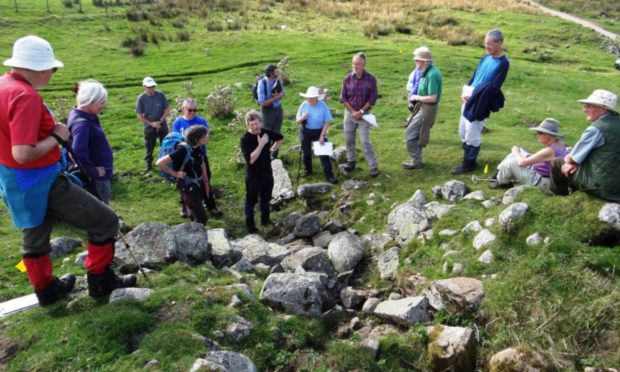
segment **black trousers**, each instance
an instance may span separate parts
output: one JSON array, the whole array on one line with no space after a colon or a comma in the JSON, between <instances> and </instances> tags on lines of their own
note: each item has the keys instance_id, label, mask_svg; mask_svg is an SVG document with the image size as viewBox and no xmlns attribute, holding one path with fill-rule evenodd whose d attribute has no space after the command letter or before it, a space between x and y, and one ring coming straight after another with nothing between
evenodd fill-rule
<instances>
[{"instance_id":1,"label":"black trousers","mask_svg":"<svg viewBox=\"0 0 620 372\"><path fill-rule=\"evenodd\" d=\"M260 199L260 205L261 221L264 222L268 221L270 217L270 208L269 204L272 196L272 192L274 184L273 174L266 174L256 177L246 177L246 186L245 215L246 221L254 222L254 207Z\"/></svg>"},{"instance_id":2,"label":"black trousers","mask_svg":"<svg viewBox=\"0 0 620 372\"><path fill-rule=\"evenodd\" d=\"M306 172L312 173L312 157L313 153L312 148L312 142L319 140L322 129L308 129L303 127L300 134L301 143L303 155L303 161ZM329 156L319 156L321 163L322 167L326 177L332 177L333 173L331 164Z\"/></svg>"},{"instance_id":3,"label":"black trousers","mask_svg":"<svg viewBox=\"0 0 620 372\"><path fill-rule=\"evenodd\" d=\"M159 130L149 126L144 126L144 137L145 155L144 159L148 167L151 167L153 162L153 152L157 142L159 138L160 146L165 136L168 134L168 126L164 121L161 125Z\"/></svg>"},{"instance_id":4,"label":"black trousers","mask_svg":"<svg viewBox=\"0 0 620 372\"><path fill-rule=\"evenodd\" d=\"M191 221L206 225L207 221L207 217L205 209L203 203L203 188L200 186L202 185L194 184L179 186L180 195L184 204L186 208Z\"/></svg>"}]
</instances>

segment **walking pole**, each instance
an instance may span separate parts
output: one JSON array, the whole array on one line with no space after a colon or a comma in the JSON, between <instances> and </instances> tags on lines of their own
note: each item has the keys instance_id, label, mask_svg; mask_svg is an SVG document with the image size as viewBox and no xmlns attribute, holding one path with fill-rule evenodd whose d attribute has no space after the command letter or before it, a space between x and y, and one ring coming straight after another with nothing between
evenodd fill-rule
<instances>
[{"instance_id":1,"label":"walking pole","mask_svg":"<svg viewBox=\"0 0 620 372\"><path fill-rule=\"evenodd\" d=\"M73 152L67 141L64 140L59 136L53 133L50 135L55 138L63 148L65 148L72 157L81 173L85 175L87 185L89 186L94 193L95 197L100 200L95 187L91 179L85 171L82 165L77 158ZM121 240L124 244L135 264L136 264L146 280L150 285L152 285L144 270L141 265L136 258L125 239L123 234L122 234L119 229L118 233Z\"/></svg>"}]
</instances>

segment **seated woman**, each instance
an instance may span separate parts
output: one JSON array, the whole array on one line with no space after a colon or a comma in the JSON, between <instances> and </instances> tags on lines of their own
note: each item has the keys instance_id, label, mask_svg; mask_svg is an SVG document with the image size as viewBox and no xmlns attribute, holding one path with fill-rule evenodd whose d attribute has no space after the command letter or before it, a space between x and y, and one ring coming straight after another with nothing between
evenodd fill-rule
<instances>
[{"instance_id":1,"label":"seated woman","mask_svg":"<svg viewBox=\"0 0 620 372\"><path fill-rule=\"evenodd\" d=\"M559 123L556 119L550 118L546 118L536 127L528 129L537 132L537 141L546 147L533 154L529 154L523 149L516 146L512 146L512 152L498 165L496 173L491 177L492 181L488 182L491 188L497 188L510 187L515 183L531 186L538 186L542 188L548 187L551 168L551 160L557 157L564 157L568 152L564 143L558 139L564 135L559 130Z\"/></svg>"},{"instance_id":2,"label":"seated woman","mask_svg":"<svg viewBox=\"0 0 620 372\"><path fill-rule=\"evenodd\" d=\"M206 187L203 176L206 175L205 156L201 148L204 145L208 142L208 129L200 125L192 125L185 133L185 142L180 142L172 153L161 158L155 164L168 174L178 179L177 186L191 221L206 225L207 221L207 217L203 202L204 187ZM191 155L187 162L185 162L187 151L191 151ZM172 162L172 168L167 166Z\"/></svg>"},{"instance_id":3,"label":"seated woman","mask_svg":"<svg viewBox=\"0 0 620 372\"><path fill-rule=\"evenodd\" d=\"M325 142L330 123L333 120L328 106L323 102L318 88L312 86L308 88L306 93L301 93L299 95L307 99L299 106L296 116L296 121L301 125L300 130L300 139L303 155L303 159L305 170L304 177L308 177L312 175L312 143L317 140L322 147ZM329 156L319 156L322 165L326 180L334 185L338 182L333 173L330 161Z\"/></svg>"}]
</instances>

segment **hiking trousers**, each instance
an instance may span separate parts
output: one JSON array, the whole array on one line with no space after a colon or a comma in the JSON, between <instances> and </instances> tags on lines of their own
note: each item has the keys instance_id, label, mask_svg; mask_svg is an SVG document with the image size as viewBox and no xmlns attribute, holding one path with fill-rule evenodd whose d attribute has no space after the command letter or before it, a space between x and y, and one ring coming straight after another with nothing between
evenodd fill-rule
<instances>
[{"instance_id":1,"label":"hiking trousers","mask_svg":"<svg viewBox=\"0 0 620 372\"><path fill-rule=\"evenodd\" d=\"M359 132L359 136L363 154L368 164L370 169L377 169L377 162L376 155L370 140L370 130L371 124L370 124L364 120L358 120L353 118L348 110L345 110L345 113L343 125L345 141L347 153L347 161L350 163L356 162L356 137L355 139L356 132Z\"/></svg>"},{"instance_id":2,"label":"hiking trousers","mask_svg":"<svg viewBox=\"0 0 620 372\"><path fill-rule=\"evenodd\" d=\"M153 154L158 138L159 140L160 146L164 138L169 132L167 124L163 121L159 130L156 129L150 126L144 126L144 137L145 155L144 159L148 168L151 168L153 163Z\"/></svg>"}]
</instances>

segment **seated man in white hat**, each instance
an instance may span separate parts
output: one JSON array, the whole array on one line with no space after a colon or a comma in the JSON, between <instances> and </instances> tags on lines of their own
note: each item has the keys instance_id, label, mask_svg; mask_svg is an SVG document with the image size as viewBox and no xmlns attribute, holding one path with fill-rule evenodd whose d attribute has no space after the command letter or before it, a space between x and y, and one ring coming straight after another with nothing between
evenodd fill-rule
<instances>
[{"instance_id":1,"label":"seated man in white hat","mask_svg":"<svg viewBox=\"0 0 620 372\"><path fill-rule=\"evenodd\" d=\"M556 119L550 118L546 118L536 127L528 129L536 132L537 141L545 147L535 153L531 154L518 146L513 146L510 154L498 165L497 170L491 178L492 179L489 183L489 187L494 188L506 188L511 187L515 184L520 184L530 186L538 186L544 189L548 188L550 182L551 162L554 158L564 157L568 152L564 143L558 139L564 136L559 130L560 125Z\"/></svg>"},{"instance_id":2,"label":"seated man in white hat","mask_svg":"<svg viewBox=\"0 0 620 372\"><path fill-rule=\"evenodd\" d=\"M580 139L573 148L570 153L563 158L555 159L552 163L551 185L550 192L555 195L568 195L570 190L580 190L599 198L614 202L620 202L620 172L617 167L620 162L620 117L616 108L617 104L617 96L612 92L605 90L595 90L588 98L577 101L584 104L583 110L586 114L586 119L592 123L583 133Z\"/></svg>"}]
</instances>

